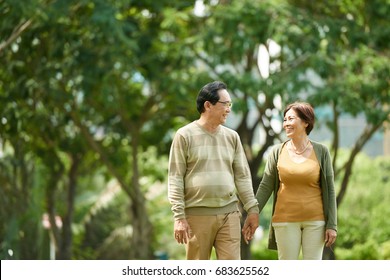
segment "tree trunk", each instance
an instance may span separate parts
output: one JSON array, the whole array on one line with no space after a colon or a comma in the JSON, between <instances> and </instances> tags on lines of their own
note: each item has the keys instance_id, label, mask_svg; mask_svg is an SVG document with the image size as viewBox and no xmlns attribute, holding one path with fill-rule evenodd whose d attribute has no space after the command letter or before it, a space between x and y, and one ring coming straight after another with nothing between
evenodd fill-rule
<instances>
[{"instance_id":1,"label":"tree trunk","mask_svg":"<svg viewBox=\"0 0 390 280\"><path fill-rule=\"evenodd\" d=\"M133 228L133 233L131 242L132 246L131 245L132 250L131 250L129 258L137 260L144 260L153 259L152 245L152 224L150 223L149 216L145 208L143 203L133 203L131 207L132 224Z\"/></svg>"},{"instance_id":2,"label":"tree trunk","mask_svg":"<svg viewBox=\"0 0 390 280\"><path fill-rule=\"evenodd\" d=\"M338 103L334 103L333 106L333 123L331 128L334 132L333 143L332 141L333 158L332 165L335 171L335 169L338 155L339 141L339 127L338 123L339 117L339 113L336 108L337 104Z\"/></svg>"},{"instance_id":3,"label":"tree trunk","mask_svg":"<svg viewBox=\"0 0 390 280\"><path fill-rule=\"evenodd\" d=\"M133 190L134 197L132 197L132 203L130 208L131 214L131 218L133 228L132 245L133 250L130 253L130 259L153 259L153 254L151 245L152 243L152 225L150 222L146 207L145 206L145 199L140 189L139 178L138 153L138 136L133 134L131 144L132 143L133 174L132 179L132 185L130 186Z\"/></svg>"},{"instance_id":4,"label":"tree trunk","mask_svg":"<svg viewBox=\"0 0 390 280\"><path fill-rule=\"evenodd\" d=\"M59 250L58 259L65 260L70 260L72 256L72 231L71 227L73 219L74 209L74 204L75 196L77 185L78 167L79 165L80 159L78 155L72 154L72 162L69 173L68 178L69 178L68 191L67 208L66 206L67 212L63 218L62 237L61 247L60 245L61 250Z\"/></svg>"},{"instance_id":5,"label":"tree trunk","mask_svg":"<svg viewBox=\"0 0 390 280\"><path fill-rule=\"evenodd\" d=\"M130 200L130 219L132 223L133 230L133 234L131 242L133 251L129 252L129 259L149 259L153 257L151 243L152 245L152 224L150 223L149 216L146 209L145 203L145 199L140 189L139 180L138 153L138 130L134 128L131 132L132 138L131 143L132 147L133 175L131 180L131 184L128 184L120 172L113 165L108 158L109 158L104 149L100 144L96 142L87 129L81 122L75 110L71 112L72 118L80 129L87 141L99 155L101 160L110 172L118 181L122 188L128 196Z\"/></svg>"},{"instance_id":6,"label":"tree trunk","mask_svg":"<svg viewBox=\"0 0 390 280\"><path fill-rule=\"evenodd\" d=\"M46 189L46 207L48 215L49 221L49 233L51 240L53 246L55 246L55 255L61 255L60 251L61 249L60 245L61 241L61 236L60 231L56 223L56 213L55 200L56 189L64 170L64 167L58 158L54 153L55 160L50 162L51 164L51 168L50 177Z\"/></svg>"},{"instance_id":7,"label":"tree trunk","mask_svg":"<svg viewBox=\"0 0 390 280\"><path fill-rule=\"evenodd\" d=\"M339 206L344 198L352 171L353 163L357 155L362 149L363 147L366 143L372 136L381 126L383 122L378 123L380 124L372 125L367 125L352 150L348 160L342 169L344 169L344 175L342 181L340 190L337 196L337 206Z\"/></svg>"}]
</instances>

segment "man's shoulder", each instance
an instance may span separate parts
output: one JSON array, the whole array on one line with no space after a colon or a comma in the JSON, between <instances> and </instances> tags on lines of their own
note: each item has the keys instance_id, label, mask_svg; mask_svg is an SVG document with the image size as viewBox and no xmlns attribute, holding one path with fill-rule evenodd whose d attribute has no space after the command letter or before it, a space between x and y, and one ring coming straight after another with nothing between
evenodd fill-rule
<instances>
[{"instance_id":1,"label":"man's shoulder","mask_svg":"<svg viewBox=\"0 0 390 280\"><path fill-rule=\"evenodd\" d=\"M236 137L239 136L237 131L236 131L233 129L223 125L221 125L221 132L225 133L223 134L231 135Z\"/></svg>"},{"instance_id":2,"label":"man's shoulder","mask_svg":"<svg viewBox=\"0 0 390 280\"><path fill-rule=\"evenodd\" d=\"M190 129L194 129L192 128L196 127L195 122L193 121L191 122L190 122L184 125L177 130L178 132L181 131L186 131Z\"/></svg>"},{"instance_id":3,"label":"man's shoulder","mask_svg":"<svg viewBox=\"0 0 390 280\"><path fill-rule=\"evenodd\" d=\"M185 136L186 135L191 134L196 128L197 130L197 124L196 126L195 122L191 122L179 128L176 132L176 134Z\"/></svg>"}]
</instances>

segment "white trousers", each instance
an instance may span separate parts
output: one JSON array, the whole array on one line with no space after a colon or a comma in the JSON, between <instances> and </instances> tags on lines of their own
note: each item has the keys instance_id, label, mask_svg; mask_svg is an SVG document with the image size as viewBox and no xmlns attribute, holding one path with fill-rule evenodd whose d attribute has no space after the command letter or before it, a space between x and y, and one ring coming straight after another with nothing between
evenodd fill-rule
<instances>
[{"instance_id":1,"label":"white trousers","mask_svg":"<svg viewBox=\"0 0 390 280\"><path fill-rule=\"evenodd\" d=\"M305 260L321 260L325 241L325 221L306 221L304 222L292 222L272 223L275 233L278 250L278 258L281 260L298 260L301 249L302 249L302 258Z\"/></svg>"}]
</instances>

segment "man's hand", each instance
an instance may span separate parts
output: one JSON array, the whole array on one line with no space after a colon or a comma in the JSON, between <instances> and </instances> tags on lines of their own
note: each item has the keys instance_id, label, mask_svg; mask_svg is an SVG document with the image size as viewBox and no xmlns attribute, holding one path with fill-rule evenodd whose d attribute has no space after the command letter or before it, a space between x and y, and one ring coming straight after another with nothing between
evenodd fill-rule
<instances>
[{"instance_id":1,"label":"man's hand","mask_svg":"<svg viewBox=\"0 0 390 280\"><path fill-rule=\"evenodd\" d=\"M254 236L254 234L259 225L259 214L255 213L251 213L253 214L248 214L248 215L245 221L244 225L242 229L242 232L245 242L248 244L250 240L252 240Z\"/></svg>"},{"instance_id":2,"label":"man's hand","mask_svg":"<svg viewBox=\"0 0 390 280\"><path fill-rule=\"evenodd\" d=\"M190 237L190 234L191 230L189 225L186 219L179 219L181 220L176 220L174 224L174 235L177 242L181 244L185 244L189 241Z\"/></svg>"}]
</instances>

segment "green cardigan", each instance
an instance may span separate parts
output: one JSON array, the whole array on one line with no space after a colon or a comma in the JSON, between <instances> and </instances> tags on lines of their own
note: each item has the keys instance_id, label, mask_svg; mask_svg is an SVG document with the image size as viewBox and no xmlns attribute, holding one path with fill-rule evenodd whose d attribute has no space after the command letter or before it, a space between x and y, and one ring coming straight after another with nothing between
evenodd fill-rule
<instances>
[{"instance_id":1,"label":"green cardigan","mask_svg":"<svg viewBox=\"0 0 390 280\"><path fill-rule=\"evenodd\" d=\"M322 197L326 227L326 229L332 229L337 231L337 215L336 198L334 186L334 174L330 154L328 149L325 145L312 141L311 140L317 159L319 159L320 169L320 185L322 192ZM271 150L271 151L268 157L263 177L256 194L256 197L258 201L260 212L264 207L273 192L273 201L272 216L274 213L280 181L277 166L278 158L281 152L282 148L288 141L277 145ZM268 248L276 250L277 246L273 228L271 223L270 227L268 244Z\"/></svg>"}]
</instances>

